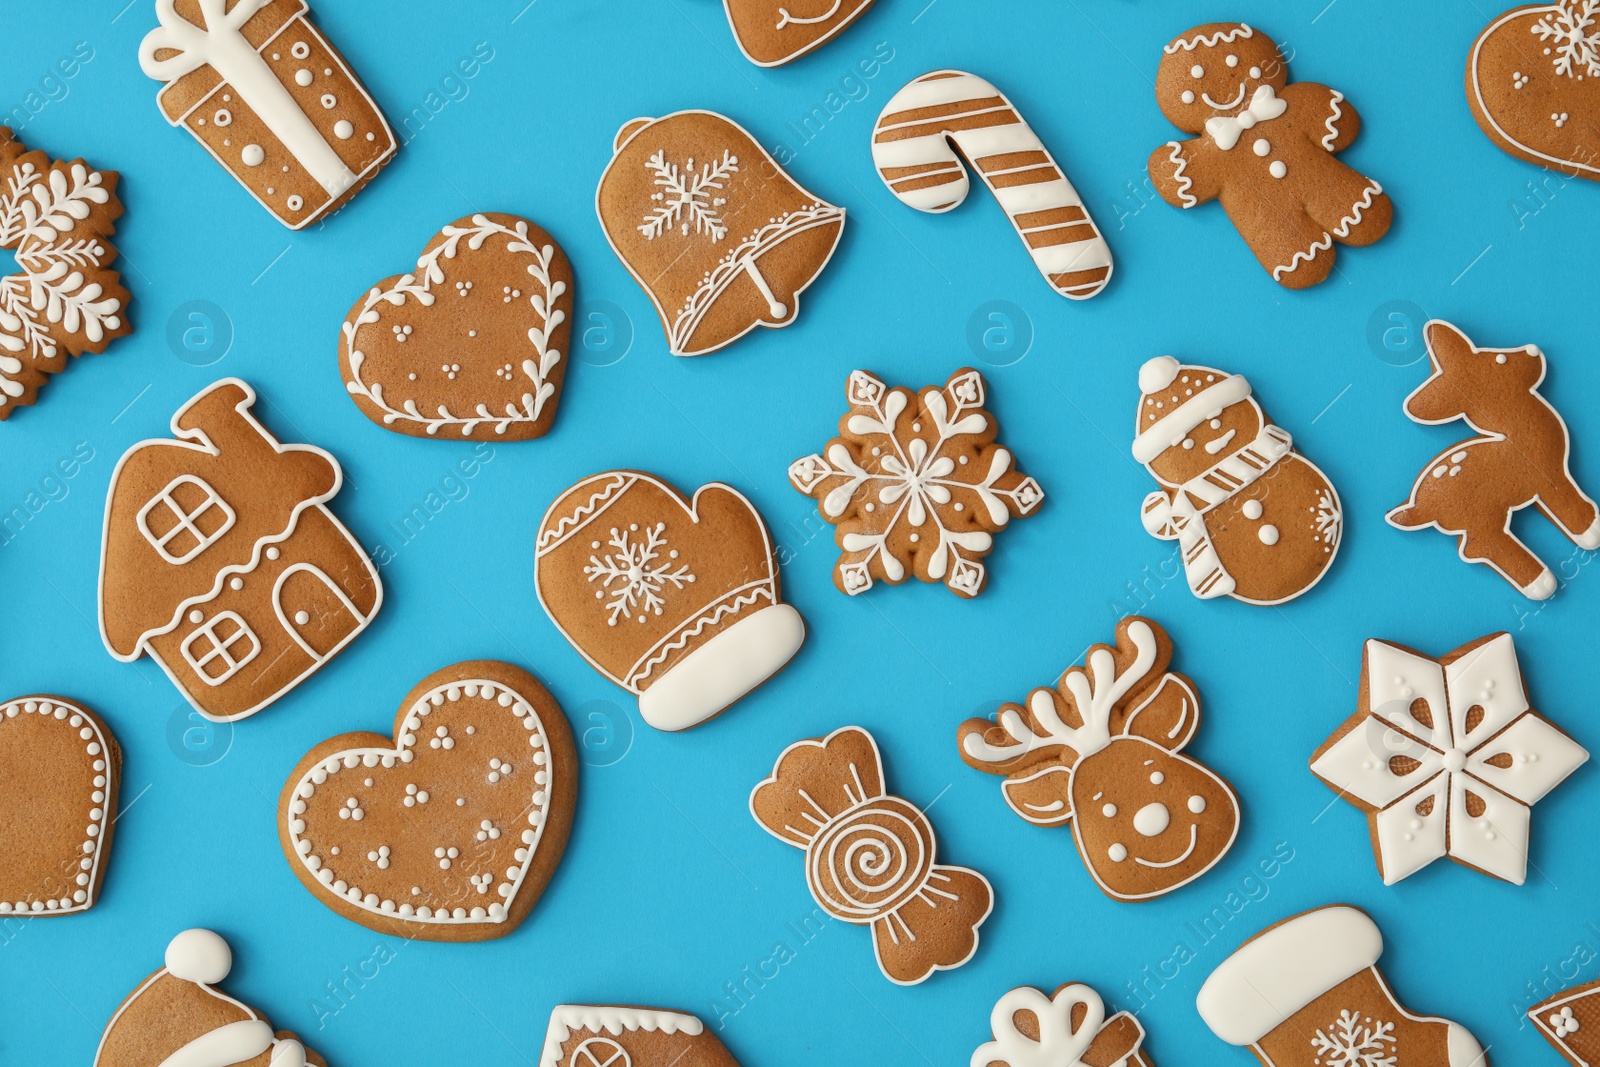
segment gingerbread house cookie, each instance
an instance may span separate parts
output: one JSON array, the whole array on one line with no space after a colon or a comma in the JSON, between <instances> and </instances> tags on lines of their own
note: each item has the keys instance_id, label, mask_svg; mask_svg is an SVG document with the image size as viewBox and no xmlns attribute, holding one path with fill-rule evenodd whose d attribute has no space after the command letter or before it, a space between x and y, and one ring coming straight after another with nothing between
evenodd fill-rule
<instances>
[{"instance_id":1,"label":"gingerbread house cookie","mask_svg":"<svg viewBox=\"0 0 1600 1067\"><path fill-rule=\"evenodd\" d=\"M553 1009L538 1067L739 1067L725 1046L694 1015L660 1009L629 1006L586 1005L558 1005Z\"/></svg>"}]
</instances>

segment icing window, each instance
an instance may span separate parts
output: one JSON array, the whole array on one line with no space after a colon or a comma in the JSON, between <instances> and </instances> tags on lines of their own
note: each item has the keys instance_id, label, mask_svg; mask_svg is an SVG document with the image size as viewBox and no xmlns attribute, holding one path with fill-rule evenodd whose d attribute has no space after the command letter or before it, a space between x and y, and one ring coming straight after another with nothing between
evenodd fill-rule
<instances>
[{"instance_id":1,"label":"icing window","mask_svg":"<svg viewBox=\"0 0 1600 1067\"><path fill-rule=\"evenodd\" d=\"M235 513L205 481L186 473L174 479L141 509L137 517L138 529L167 562L180 565L192 560L232 527L236 519Z\"/></svg>"},{"instance_id":2,"label":"icing window","mask_svg":"<svg viewBox=\"0 0 1600 1067\"><path fill-rule=\"evenodd\" d=\"M195 629L181 645L181 652L185 660L208 685L216 686L225 681L256 656L260 650L259 641L241 617L233 611L223 611Z\"/></svg>"}]
</instances>

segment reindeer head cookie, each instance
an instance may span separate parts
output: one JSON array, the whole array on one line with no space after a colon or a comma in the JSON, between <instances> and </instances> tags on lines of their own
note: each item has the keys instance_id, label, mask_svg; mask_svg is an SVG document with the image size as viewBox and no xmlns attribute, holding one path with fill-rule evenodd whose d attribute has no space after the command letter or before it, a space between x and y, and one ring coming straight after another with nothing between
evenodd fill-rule
<instances>
[{"instance_id":1,"label":"reindeer head cookie","mask_svg":"<svg viewBox=\"0 0 1600 1067\"><path fill-rule=\"evenodd\" d=\"M1086 667L1070 667L1055 687L1034 689L1025 705L1005 704L993 720L972 719L960 725L958 737L962 759L976 769L1006 777L1001 789L1008 805L1022 818L1040 827L1071 825L1082 857L1101 889L1116 900L1137 901L1160 896L1193 881L1220 861L1233 844L1239 827L1239 804L1231 787L1207 767L1181 753L1199 726L1199 699L1189 679L1166 670L1173 650L1169 637L1157 623L1132 615L1118 624L1116 646L1095 645L1085 657Z\"/></svg>"}]
</instances>

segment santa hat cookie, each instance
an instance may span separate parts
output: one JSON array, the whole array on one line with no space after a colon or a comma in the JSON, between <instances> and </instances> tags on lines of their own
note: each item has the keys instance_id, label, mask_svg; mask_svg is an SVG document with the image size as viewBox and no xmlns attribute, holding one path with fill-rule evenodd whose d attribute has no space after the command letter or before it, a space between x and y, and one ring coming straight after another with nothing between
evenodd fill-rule
<instances>
[{"instance_id":1,"label":"santa hat cookie","mask_svg":"<svg viewBox=\"0 0 1600 1067\"><path fill-rule=\"evenodd\" d=\"M1060 985L1051 997L1032 987L1019 987L1004 994L991 1012L991 1027L994 1039L981 1045L972 1056L969 1067L1155 1067L1142 1047L1146 1032L1135 1016L1124 1010L1107 1018L1103 1000L1092 988L1076 982Z\"/></svg>"},{"instance_id":2,"label":"santa hat cookie","mask_svg":"<svg viewBox=\"0 0 1600 1067\"><path fill-rule=\"evenodd\" d=\"M701 487L691 500L652 474L622 470L593 475L572 487L550 506L539 528L535 560L535 582L538 599L564 637L600 672L639 696L640 715L654 728L671 731L687 729L718 714L780 670L802 645L806 630L798 611L780 600L778 567L767 528L751 503L734 489L716 482Z\"/></svg>"},{"instance_id":3,"label":"santa hat cookie","mask_svg":"<svg viewBox=\"0 0 1600 1067\"><path fill-rule=\"evenodd\" d=\"M738 1062L712 1033L706 1031L702 1021L693 1015L660 1009L628 1006L558 1005L553 1009L538 1067L738 1067Z\"/></svg>"},{"instance_id":4,"label":"santa hat cookie","mask_svg":"<svg viewBox=\"0 0 1600 1067\"><path fill-rule=\"evenodd\" d=\"M1169 355L1148 360L1139 371L1140 396L1132 454L1163 487L1144 498L1142 524L1153 537L1179 541L1187 583L1198 598L1209 599L1223 596L1258 605L1277 605L1305 593L1325 574L1338 550L1343 522L1339 496L1323 472L1293 449L1290 434L1269 422L1245 378L1213 368L1183 364Z\"/></svg>"},{"instance_id":5,"label":"santa hat cookie","mask_svg":"<svg viewBox=\"0 0 1600 1067\"><path fill-rule=\"evenodd\" d=\"M1527 1015L1544 1038L1569 1062L1577 1067L1594 1067L1600 1063L1600 981L1594 981L1564 990L1529 1009Z\"/></svg>"},{"instance_id":6,"label":"santa hat cookie","mask_svg":"<svg viewBox=\"0 0 1600 1067\"><path fill-rule=\"evenodd\" d=\"M225 939L206 929L189 929L175 936L166 949L164 967L147 978L117 1009L104 1031L93 1067L326 1067L325 1059L305 1048L291 1031L274 1031L262 1014L214 988L231 971L232 953Z\"/></svg>"},{"instance_id":7,"label":"santa hat cookie","mask_svg":"<svg viewBox=\"0 0 1600 1067\"><path fill-rule=\"evenodd\" d=\"M1441 1018L1415 1015L1398 1002L1376 964L1383 949L1382 935L1373 920L1355 907L1333 905L1306 912L1271 926L1243 944L1206 979L1197 996L1198 1013L1216 1035L1232 1045L1247 1046L1266 1067L1329 1067L1340 1064L1459 1067L1487 1067L1487 1059L1477 1040L1461 1025Z\"/></svg>"}]
</instances>

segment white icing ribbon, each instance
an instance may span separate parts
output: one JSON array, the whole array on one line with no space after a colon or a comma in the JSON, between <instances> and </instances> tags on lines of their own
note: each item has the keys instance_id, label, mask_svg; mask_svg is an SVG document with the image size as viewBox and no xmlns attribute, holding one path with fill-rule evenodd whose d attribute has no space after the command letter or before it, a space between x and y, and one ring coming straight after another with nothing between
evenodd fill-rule
<instances>
[{"instance_id":1,"label":"white icing ribbon","mask_svg":"<svg viewBox=\"0 0 1600 1067\"><path fill-rule=\"evenodd\" d=\"M1239 141L1244 131L1251 129L1260 122L1277 118L1286 111L1287 103L1277 97L1271 85L1262 85L1257 90L1247 108L1234 116L1219 116L1208 119L1204 127L1219 148L1225 151L1231 150Z\"/></svg>"},{"instance_id":2,"label":"white icing ribbon","mask_svg":"<svg viewBox=\"0 0 1600 1067\"><path fill-rule=\"evenodd\" d=\"M271 0L240 0L228 11L225 0L198 0L205 28L194 25L177 13L174 0L155 0L159 26L147 33L138 50L141 69L151 78L171 83L204 66L209 66L266 125L271 132L333 199L340 196L358 180L311 122L259 52L243 34L242 27ZM157 60L158 51L174 51L179 54Z\"/></svg>"},{"instance_id":3,"label":"white icing ribbon","mask_svg":"<svg viewBox=\"0 0 1600 1067\"><path fill-rule=\"evenodd\" d=\"M305 1049L297 1040L277 1040L270 1026L264 1021L252 1019L226 1024L199 1036L167 1056L158 1067L229 1067L253 1059L271 1050L270 1067L306 1067Z\"/></svg>"},{"instance_id":4,"label":"white icing ribbon","mask_svg":"<svg viewBox=\"0 0 1600 1067\"><path fill-rule=\"evenodd\" d=\"M973 1054L970 1067L988 1067L1001 1062L1012 1067L1083 1067L1083 1057L1105 1021L1105 1011L1102 999L1093 989L1081 984L1064 986L1052 999L1030 986L1013 989L1001 997L990 1014L994 1040L983 1044ZM1028 1011L1035 1019L1039 1035L1036 1041L1019 1031L1015 1022L1015 1014ZM1072 1025L1074 1010L1081 1006L1085 1011L1078 1027Z\"/></svg>"}]
</instances>

